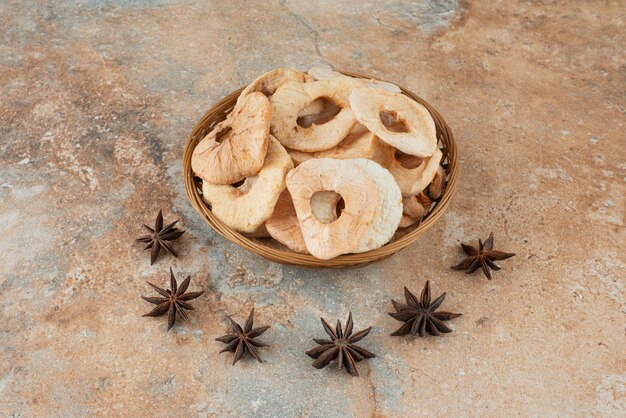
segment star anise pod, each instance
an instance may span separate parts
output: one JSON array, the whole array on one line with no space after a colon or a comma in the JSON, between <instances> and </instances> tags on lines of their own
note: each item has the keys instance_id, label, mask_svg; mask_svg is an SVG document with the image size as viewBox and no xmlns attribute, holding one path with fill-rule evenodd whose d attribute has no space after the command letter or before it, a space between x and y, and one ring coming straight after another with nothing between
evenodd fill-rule
<instances>
[{"instance_id":1,"label":"star anise pod","mask_svg":"<svg viewBox=\"0 0 626 418\"><path fill-rule=\"evenodd\" d=\"M215 339L228 345L219 353L228 351L235 352L233 363L234 366L247 352L259 362L263 362L256 350L259 347L267 347L268 345L254 339L264 333L271 326L266 326L253 328L254 309L253 308L243 328L233 320L230 316L228 317L231 323L231 327L233 334L228 334Z\"/></svg>"},{"instance_id":2,"label":"star anise pod","mask_svg":"<svg viewBox=\"0 0 626 418\"><path fill-rule=\"evenodd\" d=\"M461 263L450 267L455 270L465 270L466 274L470 274L477 270L480 267L487 278L490 280L492 279L490 268L496 271L502 268L494 263L494 260L503 260L514 256L516 254L497 251L493 251L493 245L494 237L492 231L488 238L484 243L479 238L479 247L477 250L475 247L461 243L462 249L469 257L465 258Z\"/></svg>"},{"instance_id":3,"label":"star anise pod","mask_svg":"<svg viewBox=\"0 0 626 418\"><path fill-rule=\"evenodd\" d=\"M171 275L170 282L171 289L163 289L149 282L146 282L163 297L148 297L142 296L143 299L153 304L158 305L151 311L143 315L154 317L162 315L166 312L168 313L168 331L172 328L175 322L177 313L186 321L190 321L185 311L195 309L187 302L198 297L204 293L204 291L185 293L190 283L191 276L188 276L179 287L171 267L170 268Z\"/></svg>"},{"instance_id":4,"label":"star anise pod","mask_svg":"<svg viewBox=\"0 0 626 418\"><path fill-rule=\"evenodd\" d=\"M143 226L150 232L150 234L137 239L138 242L148 243L145 249L151 248L151 265L155 262L158 257L161 247L164 248L173 255L177 257L176 253L167 241L172 241L178 239L186 230L180 230L174 227L178 221L177 220L163 227L163 221L162 210L160 210L156 219L154 229L144 224Z\"/></svg>"},{"instance_id":5,"label":"star anise pod","mask_svg":"<svg viewBox=\"0 0 626 418\"><path fill-rule=\"evenodd\" d=\"M391 334L393 336L399 336L409 334L414 335L425 336L425 331L434 336L453 331L442 322L461 316L463 314L441 311L435 312L444 301L446 294L445 292L431 303L431 294L429 281L426 281L419 301L416 296L405 287L404 293L406 304L401 304L392 299L392 304L397 312L388 313L393 318L404 323L398 330Z\"/></svg>"},{"instance_id":6,"label":"star anise pod","mask_svg":"<svg viewBox=\"0 0 626 418\"><path fill-rule=\"evenodd\" d=\"M307 351L306 354L312 358L317 359L312 363L313 367L320 369L328 365L331 361L336 359L340 371L345 364L347 372L354 376L358 376L358 372L355 364L366 358L373 358L377 356L366 349L355 344L366 336L371 331L372 327L367 328L352 335L353 329L352 315L350 311L345 327L345 331L343 331L340 321L338 320L334 331L328 322L324 319L320 318L325 331L329 335L331 339L313 339L319 346Z\"/></svg>"}]
</instances>

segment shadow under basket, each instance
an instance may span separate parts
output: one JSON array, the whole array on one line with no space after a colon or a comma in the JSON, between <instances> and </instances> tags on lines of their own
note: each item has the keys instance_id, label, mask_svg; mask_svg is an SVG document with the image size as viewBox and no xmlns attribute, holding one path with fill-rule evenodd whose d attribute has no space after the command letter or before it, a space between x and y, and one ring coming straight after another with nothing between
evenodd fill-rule
<instances>
[{"instance_id":1,"label":"shadow under basket","mask_svg":"<svg viewBox=\"0 0 626 418\"><path fill-rule=\"evenodd\" d=\"M183 153L183 175L187 197L193 207L211 227L223 237L256 254L277 263L310 268L324 268L345 269L363 266L386 259L415 241L442 216L449 204L457 183L458 171L458 158L457 149L451 130L441 115L424 100L406 89L399 86L404 94L427 108L435 122L439 147L443 152L442 164L447 174L447 185L441 197L434 202L430 210L420 223L400 230L389 243L378 249L358 254L345 254L329 260L321 260L309 255L295 253L279 247L274 240L249 238L227 226L213 214L209 206L202 200L200 179L195 177L191 167L191 159L194 148L216 124L223 120L232 109L243 87L226 96L205 113L188 137ZM350 76L368 79L373 77L342 71L342 73Z\"/></svg>"}]
</instances>

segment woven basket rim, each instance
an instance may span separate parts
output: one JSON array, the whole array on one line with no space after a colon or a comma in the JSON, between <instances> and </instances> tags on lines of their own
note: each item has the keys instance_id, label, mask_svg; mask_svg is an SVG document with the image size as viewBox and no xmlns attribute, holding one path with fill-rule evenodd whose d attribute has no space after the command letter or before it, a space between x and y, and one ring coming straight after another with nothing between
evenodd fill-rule
<instances>
[{"instance_id":1,"label":"woven basket rim","mask_svg":"<svg viewBox=\"0 0 626 418\"><path fill-rule=\"evenodd\" d=\"M448 159L446 171L448 176L446 189L435 205L421 222L412 228L409 232L377 249L362 253L341 255L329 260L320 260L308 254L300 254L268 246L256 239L247 237L227 226L208 209L197 189L191 166L191 156L196 145L216 123L224 118L245 86L238 89L223 98L210 108L195 125L187 139L183 154L183 177L187 197L192 206L215 231L228 240L237 244L245 249L272 261L283 264L315 268L337 268L341 269L359 267L383 260L389 257L412 243L438 220L446 210L455 191L458 178L458 155L455 141L452 132L443 117L425 100L403 87L398 85L403 94L426 107L436 124L438 141L445 147L443 160ZM369 79L373 77L348 71L339 71L344 74L355 77ZM377 80L386 81L376 77Z\"/></svg>"}]
</instances>

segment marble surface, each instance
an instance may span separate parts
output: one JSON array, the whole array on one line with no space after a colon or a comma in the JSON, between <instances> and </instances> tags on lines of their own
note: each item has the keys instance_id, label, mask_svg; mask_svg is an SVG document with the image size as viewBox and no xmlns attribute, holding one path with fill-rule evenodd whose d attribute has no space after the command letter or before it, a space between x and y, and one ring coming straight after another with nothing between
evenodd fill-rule
<instances>
[{"instance_id":1,"label":"marble surface","mask_svg":"<svg viewBox=\"0 0 626 418\"><path fill-rule=\"evenodd\" d=\"M626 412L625 264L626 118L626 4L622 1L383 1L101 0L42 1L6 0L0 4L0 416L514 416L623 416ZM396 81L425 98L443 114L455 133L461 158L459 189L446 215L415 244L386 261L354 271L312 271L273 264L244 251L214 234L187 203L181 178L181 154L187 134L210 104L264 71L279 66L307 67L326 64ZM439 338L397 338L388 336L399 324L386 314L405 285L417 292L428 278L435 294L447 291L444 307L464 314L450 323L455 332ZM379 356L358 366L362 376L355 379L331 367L316 371L305 353L323 333L318 318L343 319L352 310L357 328L375 327L362 344ZM141 318L151 307L139 297L150 294L146 279L165 286L170 265L179 276L193 275L192 289L205 288L188 323L180 322L167 334L165 318ZM260 351L265 363L243 360L235 366L214 339L227 331L227 314L242 322L255 305L259 324L272 325L261 339L272 346ZM462 258L459 243L484 238L494 230L498 248L518 253L489 281L477 273L470 276L448 269ZM179 218L187 233L175 244L181 258L163 257L153 266L134 238L142 234L141 223L151 222L161 207L167 220Z\"/></svg>"}]
</instances>

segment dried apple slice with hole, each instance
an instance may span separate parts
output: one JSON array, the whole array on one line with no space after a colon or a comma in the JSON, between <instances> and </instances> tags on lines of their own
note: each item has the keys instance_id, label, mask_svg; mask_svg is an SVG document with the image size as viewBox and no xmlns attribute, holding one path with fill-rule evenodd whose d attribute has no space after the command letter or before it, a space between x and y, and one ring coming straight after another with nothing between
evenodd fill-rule
<instances>
[{"instance_id":1,"label":"dried apple slice with hole","mask_svg":"<svg viewBox=\"0 0 626 418\"><path fill-rule=\"evenodd\" d=\"M288 82L302 82L312 81L312 77L298 70L289 68L278 68L262 74L244 88L237 100L237 104L248 95L254 92L258 92L261 93L267 97L270 98L279 87Z\"/></svg>"},{"instance_id":2,"label":"dried apple slice with hole","mask_svg":"<svg viewBox=\"0 0 626 418\"><path fill-rule=\"evenodd\" d=\"M344 160L323 158L305 161L287 175L287 187L292 197L307 249L315 257L321 259L331 259L342 254L368 251L380 247L391 239L400 221L402 210L401 193L391 174L375 162L363 158ZM344 205L336 220L318 218L315 207L311 202L315 194L321 192L333 192L341 195ZM331 213L337 209L333 206L327 206L325 214ZM335 197L328 202L336 202Z\"/></svg>"},{"instance_id":3,"label":"dried apple slice with hole","mask_svg":"<svg viewBox=\"0 0 626 418\"><path fill-rule=\"evenodd\" d=\"M348 96L353 89L350 84L340 80L330 80L305 83L289 82L280 87L270 99L272 106L273 116L271 122L271 132L286 148L306 152L313 152L325 150L333 147L343 140L350 132L357 122L348 102ZM298 122L302 111L320 98L331 101L335 107L336 114L330 114L320 120L316 120L307 126L301 126ZM299 123L303 123L301 118Z\"/></svg>"},{"instance_id":4,"label":"dried apple slice with hole","mask_svg":"<svg viewBox=\"0 0 626 418\"><path fill-rule=\"evenodd\" d=\"M288 171L293 168L293 162L285 150L275 138L270 135L270 143L264 165L257 175L245 179L242 185L217 185L204 181L202 187L203 199L211 205L214 214L229 227L242 232L251 233L258 229L272 214L277 201L281 193L285 188L285 177Z\"/></svg>"},{"instance_id":5,"label":"dried apple slice with hole","mask_svg":"<svg viewBox=\"0 0 626 418\"><path fill-rule=\"evenodd\" d=\"M268 138L271 116L271 106L269 101L262 93L252 93L239 103L225 120L217 125L194 149L191 161L192 169L196 175L204 180L213 184L228 185L242 180L258 173L263 166L268 146Z\"/></svg>"},{"instance_id":6,"label":"dried apple slice with hole","mask_svg":"<svg viewBox=\"0 0 626 418\"><path fill-rule=\"evenodd\" d=\"M365 126L382 140L406 154L422 157L431 156L437 148L436 128L433 119L425 107L401 93L392 93L378 88L355 88L349 96L350 105L359 122Z\"/></svg>"}]
</instances>

